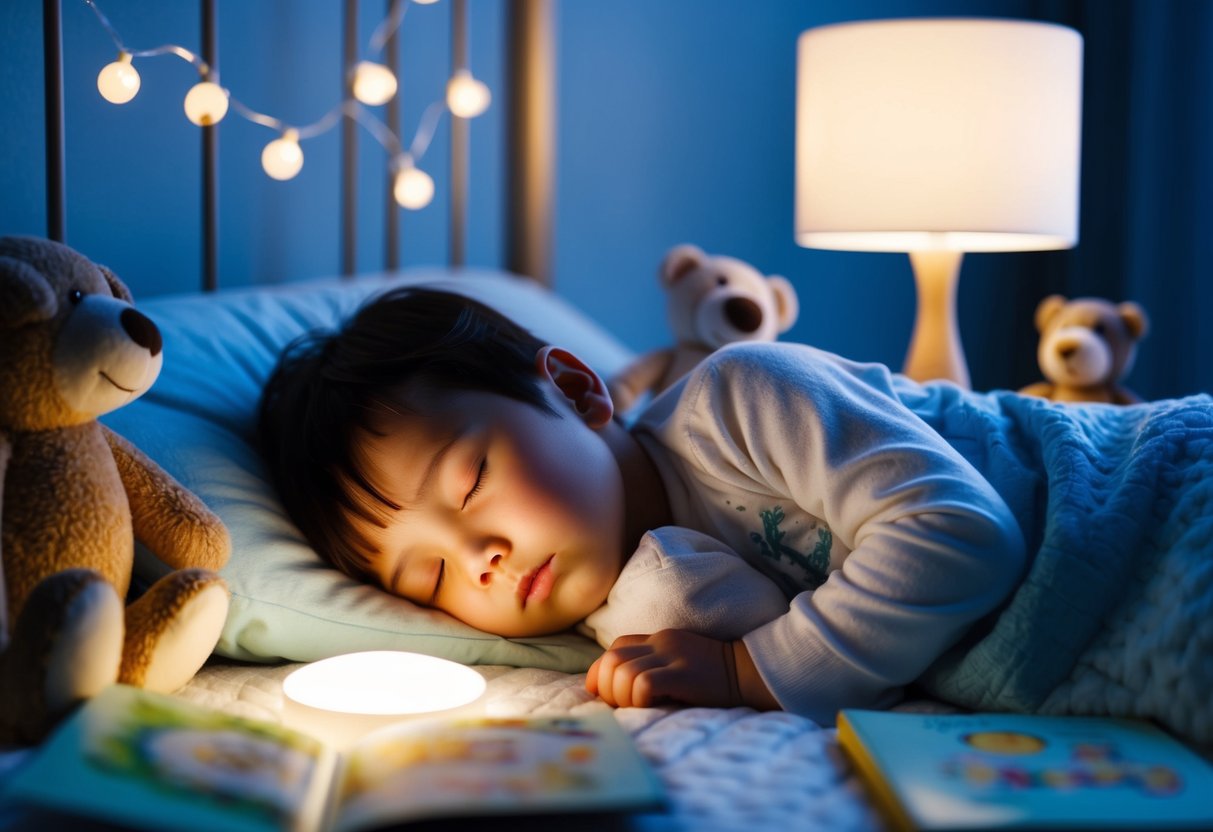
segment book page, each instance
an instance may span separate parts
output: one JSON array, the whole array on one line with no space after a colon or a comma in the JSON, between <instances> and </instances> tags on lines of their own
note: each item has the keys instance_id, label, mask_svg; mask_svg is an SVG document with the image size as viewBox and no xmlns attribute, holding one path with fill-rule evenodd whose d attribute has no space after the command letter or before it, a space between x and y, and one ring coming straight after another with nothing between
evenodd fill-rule
<instances>
[{"instance_id":1,"label":"book page","mask_svg":"<svg viewBox=\"0 0 1213 832\"><path fill-rule=\"evenodd\" d=\"M324 770L333 756L316 740L274 724L238 718L167 696L116 684L98 695L56 732L41 751L10 783L6 795L50 810L106 820L131 827L162 831L168 822L175 829L209 832L217 829L253 832L299 828L301 809L318 794L323 798Z\"/></svg>"},{"instance_id":2,"label":"book page","mask_svg":"<svg viewBox=\"0 0 1213 832\"><path fill-rule=\"evenodd\" d=\"M412 721L385 728L367 737L347 756L334 797L336 805L335 832L346 832L411 819L477 815L653 809L661 804L661 786L610 712L585 716L509 718L470 717Z\"/></svg>"}]
</instances>

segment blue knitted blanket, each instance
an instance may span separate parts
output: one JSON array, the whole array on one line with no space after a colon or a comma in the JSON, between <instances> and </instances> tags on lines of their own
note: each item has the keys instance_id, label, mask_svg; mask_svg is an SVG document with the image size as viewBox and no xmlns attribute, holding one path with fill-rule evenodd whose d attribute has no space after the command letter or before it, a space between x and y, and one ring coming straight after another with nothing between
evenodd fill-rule
<instances>
[{"instance_id":1,"label":"blue knitted blanket","mask_svg":"<svg viewBox=\"0 0 1213 832\"><path fill-rule=\"evenodd\" d=\"M1032 559L1024 580L1005 606L933 667L922 681L931 694L973 709L1066 713L1100 713L1154 718L1199 743L1213 743L1213 398L1204 395L1132 406L1060 405L1005 392L972 395L943 384L920 387L907 382L899 392L906 403L948 438L998 489L1021 523Z\"/></svg>"}]
</instances>

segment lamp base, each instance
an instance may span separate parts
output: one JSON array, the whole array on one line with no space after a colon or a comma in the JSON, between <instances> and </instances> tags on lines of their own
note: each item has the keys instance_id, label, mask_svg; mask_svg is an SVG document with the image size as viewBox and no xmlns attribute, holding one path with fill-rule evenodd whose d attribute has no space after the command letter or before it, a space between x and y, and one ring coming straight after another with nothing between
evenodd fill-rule
<instances>
[{"instance_id":1,"label":"lamp base","mask_svg":"<svg viewBox=\"0 0 1213 832\"><path fill-rule=\"evenodd\" d=\"M905 375L917 381L948 380L965 389L970 389L970 380L956 319L956 290L963 252L947 250L916 251L909 254L917 288L916 316L910 344L903 369Z\"/></svg>"}]
</instances>

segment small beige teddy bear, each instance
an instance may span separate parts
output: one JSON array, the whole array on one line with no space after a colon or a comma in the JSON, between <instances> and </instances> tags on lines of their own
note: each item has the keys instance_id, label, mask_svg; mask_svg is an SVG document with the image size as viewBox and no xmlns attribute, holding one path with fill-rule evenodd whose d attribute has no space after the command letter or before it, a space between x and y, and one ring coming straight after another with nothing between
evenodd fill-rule
<instances>
[{"instance_id":1,"label":"small beige teddy bear","mask_svg":"<svg viewBox=\"0 0 1213 832\"><path fill-rule=\"evenodd\" d=\"M1113 303L1099 298L1080 298L1069 300L1060 295L1050 295L1039 304L1035 317L1036 326L1041 334L1038 349L1038 363L1047 381L1037 382L1021 389L1020 393L1062 402L1090 402L1124 404L1139 402L1141 398L1119 383L1131 369L1136 353L1136 345L1148 332L1148 319L1143 309L1134 302Z\"/></svg>"},{"instance_id":2,"label":"small beige teddy bear","mask_svg":"<svg viewBox=\"0 0 1213 832\"><path fill-rule=\"evenodd\" d=\"M667 294L667 318L675 340L674 346L644 354L608 381L608 388L618 412L626 412L647 393L657 395L676 382L711 352L729 343L745 341L773 341L795 323L799 311L798 298L790 282L782 276L765 276L745 262L729 257L708 255L696 246L686 244L673 247L664 258L659 271L659 279Z\"/></svg>"}]
</instances>

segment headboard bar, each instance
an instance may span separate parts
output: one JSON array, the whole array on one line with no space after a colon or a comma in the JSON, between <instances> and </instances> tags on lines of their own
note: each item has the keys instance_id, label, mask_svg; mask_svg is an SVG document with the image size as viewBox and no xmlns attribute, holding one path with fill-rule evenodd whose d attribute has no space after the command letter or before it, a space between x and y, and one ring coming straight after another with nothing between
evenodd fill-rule
<instances>
[{"instance_id":1,"label":"headboard bar","mask_svg":"<svg viewBox=\"0 0 1213 832\"><path fill-rule=\"evenodd\" d=\"M63 77L61 0L43 0L44 79L47 210L47 237L58 242L65 242L65 183L64 94Z\"/></svg>"},{"instance_id":2,"label":"headboard bar","mask_svg":"<svg viewBox=\"0 0 1213 832\"><path fill-rule=\"evenodd\" d=\"M553 284L553 252L554 174L556 162L556 119L554 1L550 0L512 0L508 6L507 85L507 147L506 176L507 270L530 277L547 287Z\"/></svg>"},{"instance_id":3,"label":"headboard bar","mask_svg":"<svg viewBox=\"0 0 1213 832\"><path fill-rule=\"evenodd\" d=\"M341 140L342 155L341 174L341 259L340 272L343 278L353 278L356 272L356 218L357 136L355 116L347 110L342 117ZM358 0L344 0L343 44L341 65L343 74L341 86L345 99L350 100L352 96L353 72L358 52L357 34L358 24Z\"/></svg>"},{"instance_id":4,"label":"headboard bar","mask_svg":"<svg viewBox=\"0 0 1213 832\"><path fill-rule=\"evenodd\" d=\"M469 153L469 121L450 113L450 170L449 189L450 205L448 262L451 267L459 268L465 265L465 234L466 220L467 172ZM466 31L466 0L451 0L451 53L452 73L467 68Z\"/></svg>"},{"instance_id":5,"label":"headboard bar","mask_svg":"<svg viewBox=\"0 0 1213 832\"><path fill-rule=\"evenodd\" d=\"M385 246L384 257L386 270L391 271L398 269L400 265L400 224L398 220L398 209L394 195L394 172L390 164L386 167L384 213L385 224L384 235ZM400 71L398 27L394 27L385 43L385 64L395 77L400 80ZM386 102L385 115L388 127L400 136L401 106L401 96L404 85L401 81L398 85L397 93ZM402 0L387 0L386 4L388 16L397 21Z\"/></svg>"},{"instance_id":6,"label":"headboard bar","mask_svg":"<svg viewBox=\"0 0 1213 832\"><path fill-rule=\"evenodd\" d=\"M218 286L218 190L217 175L219 138L217 125L202 126L202 232L203 236L202 255L202 287L204 291L215 291ZM208 79L219 83L216 10L214 0L201 0L201 43L202 58L209 68Z\"/></svg>"}]
</instances>

